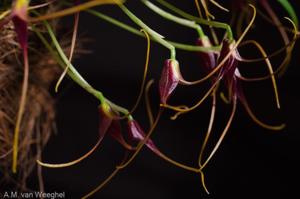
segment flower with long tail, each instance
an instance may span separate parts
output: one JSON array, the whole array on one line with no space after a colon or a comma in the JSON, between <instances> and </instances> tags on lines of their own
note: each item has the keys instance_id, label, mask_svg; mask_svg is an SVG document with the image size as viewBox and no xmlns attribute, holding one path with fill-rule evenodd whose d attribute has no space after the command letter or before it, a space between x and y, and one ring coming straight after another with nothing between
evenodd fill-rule
<instances>
[{"instance_id":1,"label":"flower with long tail","mask_svg":"<svg viewBox=\"0 0 300 199\"><path fill-rule=\"evenodd\" d=\"M15 31L17 35L18 41L22 50L23 57L24 71L23 76L22 89L20 97L19 107L15 124L14 135L13 147L12 168L13 173L16 173L17 171L18 151L19 133L25 106L26 104L26 98L28 87L29 70L28 49L28 22L27 24L28 16L27 12L29 5L29 0L15 0L12 4L12 9L9 15L0 22L0 29L6 24L10 21L12 21L14 25Z\"/></svg>"},{"instance_id":2,"label":"flower with long tail","mask_svg":"<svg viewBox=\"0 0 300 199\"><path fill-rule=\"evenodd\" d=\"M277 131L282 130L285 126L285 124L274 126L266 124L258 119L251 110L243 91L242 84L242 80L248 80L242 76L238 68L238 62L243 62L244 60L239 54L236 48L234 52L230 57L224 64L220 72L218 77L218 81L223 80L228 91L229 100L227 99L228 102L232 102L233 106L231 114L229 119L219 139L205 161L203 163L202 161L205 149L211 128L209 128L208 132L202 147L199 158L199 164L202 171L216 152L225 136L229 128L235 114L237 101L240 101L251 118L255 122L262 127L271 130ZM245 44L253 44L261 53L264 58L265 56L265 61L268 67L270 73L269 78L271 78L273 84L276 102L278 108L280 108L278 93L276 84L274 72L270 61L266 53L261 45L255 41L246 41ZM218 61L222 60L234 47L234 41L223 40L222 44L222 48ZM215 117L213 113L211 118ZM204 184L204 177L203 182Z\"/></svg>"}]
</instances>

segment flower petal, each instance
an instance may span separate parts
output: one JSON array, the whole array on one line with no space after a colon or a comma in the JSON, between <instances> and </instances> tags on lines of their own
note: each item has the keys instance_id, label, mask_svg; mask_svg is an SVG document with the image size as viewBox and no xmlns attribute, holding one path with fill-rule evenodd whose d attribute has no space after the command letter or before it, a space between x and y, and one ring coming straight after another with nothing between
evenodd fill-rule
<instances>
[{"instance_id":1,"label":"flower petal","mask_svg":"<svg viewBox=\"0 0 300 199\"><path fill-rule=\"evenodd\" d=\"M133 147L126 142L121 132L122 132L121 129L120 121L118 120L113 120L109 128L108 133L111 136L123 146L127 149L130 150L134 149L133 148Z\"/></svg>"},{"instance_id":2,"label":"flower petal","mask_svg":"<svg viewBox=\"0 0 300 199\"><path fill-rule=\"evenodd\" d=\"M144 132L138 123L138 122L133 119L132 119L128 121L128 131L130 138L130 139L138 141L142 141L146 136ZM146 143L145 143L147 147L151 150L156 154L160 156L161 154L161 153L157 147L155 146L154 142L150 139L148 139Z\"/></svg>"},{"instance_id":3,"label":"flower petal","mask_svg":"<svg viewBox=\"0 0 300 199\"><path fill-rule=\"evenodd\" d=\"M14 16L12 19L12 20L14 24L16 34L17 32L18 41L22 49L27 49L28 44L27 46L28 32L27 23L22 19L17 16Z\"/></svg>"},{"instance_id":4,"label":"flower petal","mask_svg":"<svg viewBox=\"0 0 300 199\"><path fill-rule=\"evenodd\" d=\"M237 65L237 61L236 56L239 56L239 54L237 50L235 50L229 58L224 64L222 68L222 71L224 74L231 70L233 68L235 69ZM228 39L224 39L222 43L222 47L219 58L218 57L218 62L221 62L227 55L231 50L233 47L235 43L234 41L229 41ZM234 73L234 70L233 71Z\"/></svg>"},{"instance_id":5,"label":"flower petal","mask_svg":"<svg viewBox=\"0 0 300 199\"><path fill-rule=\"evenodd\" d=\"M235 92L236 88L234 88L237 80L235 73L237 72L238 60L240 56L237 50L235 50L229 58L224 64L220 72L220 78L224 78L225 82L226 85L229 90L229 93ZM218 61L219 62L224 59L231 50L235 44L235 41L230 41L226 39L224 39L222 43L222 47Z\"/></svg>"}]
</instances>

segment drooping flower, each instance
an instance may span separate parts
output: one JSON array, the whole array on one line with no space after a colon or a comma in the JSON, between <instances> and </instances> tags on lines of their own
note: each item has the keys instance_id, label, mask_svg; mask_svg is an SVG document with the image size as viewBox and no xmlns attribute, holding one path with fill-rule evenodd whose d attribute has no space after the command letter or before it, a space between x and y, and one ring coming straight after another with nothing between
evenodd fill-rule
<instances>
[{"instance_id":1,"label":"drooping flower","mask_svg":"<svg viewBox=\"0 0 300 199\"><path fill-rule=\"evenodd\" d=\"M122 133L120 122L121 122L119 115L113 111L109 105L104 103L99 107L100 117L99 131L100 139L101 139L107 134L111 136L123 146L128 150L136 150L136 144L139 144L145 141L145 145L158 156L161 156L161 153L154 143L151 139L147 137L144 131L136 120L134 120L131 115L126 119L128 119L127 123L127 127L128 143L125 139ZM149 131L151 132L153 127L151 127Z\"/></svg>"},{"instance_id":2,"label":"drooping flower","mask_svg":"<svg viewBox=\"0 0 300 199\"><path fill-rule=\"evenodd\" d=\"M100 139L103 139L106 133L112 137L128 150L132 150L132 146L127 143L124 138L122 134L121 126L119 118L119 115L111 109L111 107L106 103L102 103L99 108L100 119L99 124L99 135Z\"/></svg>"},{"instance_id":3,"label":"drooping flower","mask_svg":"<svg viewBox=\"0 0 300 199\"><path fill-rule=\"evenodd\" d=\"M229 97L236 95L237 99L242 102L243 106L248 106L248 104L245 97L243 93L242 84L241 86L243 78L238 68L238 66L239 62L243 62L243 58L240 55L237 49L234 49L233 53L231 55L228 59L224 64L221 70L219 79L224 81L230 95ZM224 59L225 56L234 48L235 42L236 41L230 41L225 39L222 43L222 49L220 53L220 57L218 59L219 62ZM271 65L269 65L270 79L271 77L274 88L275 97L278 108L280 107L279 102L277 90L276 82ZM267 59L266 63L269 63L268 59ZM260 44L256 43L254 44L258 45Z\"/></svg>"},{"instance_id":4,"label":"drooping flower","mask_svg":"<svg viewBox=\"0 0 300 199\"><path fill-rule=\"evenodd\" d=\"M179 67L179 64L177 60L173 59L169 59L165 61L164 66L162 70L161 77L159 83L159 87L160 99L162 104L166 104L167 101L169 97L174 90L175 89L182 78Z\"/></svg>"},{"instance_id":5,"label":"drooping flower","mask_svg":"<svg viewBox=\"0 0 300 199\"><path fill-rule=\"evenodd\" d=\"M11 18L14 24L15 30L16 31L19 43L22 49L24 66L24 73L22 87L22 91L20 99L19 108L16 120L15 127L14 135L13 154L12 169L15 174L17 170L18 149L19 135L19 131L21 124L23 116L24 109L26 102L26 98L28 87L29 71L28 48L28 34L27 13L29 4L29 0L17 0L13 2L13 9L11 14Z\"/></svg>"},{"instance_id":6,"label":"drooping flower","mask_svg":"<svg viewBox=\"0 0 300 199\"><path fill-rule=\"evenodd\" d=\"M218 82L224 81L226 87L228 91L228 95L229 101L227 102L232 102L233 106L231 114L229 119L220 137L211 153L209 155L205 162L201 166L201 170L205 167L217 150L225 136L230 126L232 121L235 114L237 102L240 101L245 108L251 119L259 125L267 129L274 130L280 130L284 128L286 124L283 124L276 126L269 125L262 122L256 117L252 111L249 106L242 87L242 81L241 83L242 78L241 74L238 68L239 61L242 61L243 59L239 54L238 50L235 47L235 40L230 41L225 38L222 43L222 48L218 59L218 63L221 63L230 52L233 51L227 60L222 65L220 73L215 81Z\"/></svg>"},{"instance_id":7,"label":"drooping flower","mask_svg":"<svg viewBox=\"0 0 300 199\"><path fill-rule=\"evenodd\" d=\"M238 60L240 60L241 59L237 49L235 49L228 59L223 65L221 68L219 79L224 79L226 86L229 90L232 90L232 89L235 90L233 83L237 81L238 81L237 78L236 74L239 74L238 67L237 69L238 64ZM220 54L220 55L218 58L218 62L220 63L227 55L233 48L235 44L235 41L230 41L226 39L224 39L222 43L222 48ZM233 95L237 94L236 92L232 92L233 93ZM228 92L231 93L230 91Z\"/></svg>"},{"instance_id":8,"label":"drooping flower","mask_svg":"<svg viewBox=\"0 0 300 199\"><path fill-rule=\"evenodd\" d=\"M223 80L228 91L229 99L235 99L240 101L244 106L246 110L250 116L256 123L265 128L273 130L281 130L285 125L275 126L271 126L259 121L254 115L250 109L242 88L242 82L243 78L238 68L238 64L243 61L243 59L236 48L234 50L233 49L235 45L235 41L231 41L224 39L222 43L222 47L219 58L218 57L218 62L220 62L226 57L229 52L233 50L233 51L233 52L228 59L223 65L221 69L218 82L219 81ZM274 88L275 97L278 108L280 107L279 102L276 83L272 68L271 66L269 67L270 75Z\"/></svg>"},{"instance_id":9,"label":"drooping flower","mask_svg":"<svg viewBox=\"0 0 300 199\"><path fill-rule=\"evenodd\" d=\"M216 85L216 82L213 86L208 92L206 96L199 101L201 101L190 109L185 106L178 107L172 106L167 104L167 100L172 93L178 85L178 84L183 85L189 86L198 84L205 80L202 79L194 81L189 81L185 80L181 74L179 64L177 60L168 59L170 60L166 60L163 70L161 74L161 78L159 83L159 87L161 102L161 106L175 110L184 112L188 112L193 109L199 106L202 102L212 91ZM201 66L205 72L211 72L216 65L218 53L213 51L208 51L206 52L197 52L200 59ZM206 35L196 40L196 45L202 47L208 48L212 47L210 40ZM171 118L173 119L177 118L178 115Z\"/></svg>"}]
</instances>

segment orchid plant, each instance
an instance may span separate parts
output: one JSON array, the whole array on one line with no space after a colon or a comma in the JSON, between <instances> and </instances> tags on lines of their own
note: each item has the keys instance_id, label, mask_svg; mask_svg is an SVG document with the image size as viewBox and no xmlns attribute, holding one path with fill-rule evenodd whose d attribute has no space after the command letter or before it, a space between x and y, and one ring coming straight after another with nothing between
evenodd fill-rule
<instances>
[{"instance_id":1,"label":"orchid plant","mask_svg":"<svg viewBox=\"0 0 300 199\"><path fill-rule=\"evenodd\" d=\"M198 0L186 2L195 5L195 13L190 14L170 3L164 0L143 0L135 3L140 3L159 16L180 26L184 26L195 30L198 36L193 44L186 44L168 40L144 22L128 8L124 0L57 1L53 0L41 1L15 0L11 1L4 1L0 5L0 32L6 32L9 24L13 24L13 28L19 51L22 56L23 72L23 80L18 97L18 108L16 113L13 117L14 130L11 136L11 149L3 152L0 157L11 164L12 173L18 173L18 168L22 169L19 156L23 149L19 135L29 133L23 129L28 103L27 97L30 86L31 57L35 56L35 52L30 50L31 40L40 44L47 50L53 61L62 68L61 75L52 78L58 80L54 91L59 92L59 86L66 75L86 91L96 98L99 103L99 132L96 144L82 156L70 162L56 164L43 162L40 155L35 157L38 167L60 168L72 166L82 161L95 151L100 146L105 135L109 135L123 146L126 152L124 158L108 178L83 198L88 198L98 191L107 183L121 170L127 167L135 158L144 146L148 148L161 159L181 168L201 176L203 187L208 194L208 189L205 184L204 170L217 151L229 130L237 109L237 102L241 103L252 120L258 125L271 131L281 131L286 124L268 124L260 120L251 109L243 89L243 81L249 82L265 80L270 80L273 86L275 103L279 110L280 103L276 79L283 75L291 59L293 49L299 35L298 28L298 18L292 5L286 0L280 0L276 1L289 16L281 20L272 9L272 3L267 0L232 1L232 8L229 9L214 0ZM87 12L95 17L136 35L145 38L147 43L143 79L140 85L140 91L134 106L130 108L126 108L111 101L105 94L88 83L72 63L72 58L78 42L77 33L79 24L80 12ZM179 162L163 153L156 145L151 137L166 109L173 111L175 115L170 118L176 122L177 117L182 117L200 107L207 98L211 98L212 104L208 128L204 140L202 141L197 166L190 166ZM257 13L264 19L277 27L283 41L283 47L272 53L268 54L261 44L254 39L244 40L246 36L253 26ZM151 46L151 41L155 42L169 50L170 54L162 65L158 89L160 96L160 102L156 116L154 116L149 100L149 90L154 81L149 79L149 65ZM218 95L227 104L232 104L231 113L222 133L211 151L207 151L207 144L212 133L216 110L216 102ZM200 85L205 81L209 81L209 88L201 98L193 105L188 102L183 105L171 105L169 101L178 86L189 86ZM176 58L176 53L178 49L190 52L193 57L193 51L197 53L200 65L206 74L200 75L198 80L187 80L180 71L181 63ZM74 27L68 51L57 38L56 31L52 22L66 16L74 16ZM246 62L251 63L265 62L269 73L261 77L246 77L238 68ZM106 4L111 4L122 11L127 17L135 23L136 27L128 25L95 9L96 6L101 6ZM150 126L148 130L143 129L144 124L139 124L138 119L134 117L135 112L144 96L146 97L146 105ZM254 46L262 56L256 59L243 57L239 52L240 47ZM211 10L212 5L222 12L232 13L232 23L221 22L214 15ZM285 51L285 58L278 66L273 67L270 59ZM9 58L4 56L0 61L0 66ZM39 177L41 190L43 178ZM123 124L127 124L127 129L122 129ZM266 10L266 15L259 8ZM245 21L247 26L243 29ZM0 135L2 140L5 135ZM284 27L283 23L289 24ZM9 169L4 171L10 173Z\"/></svg>"}]
</instances>

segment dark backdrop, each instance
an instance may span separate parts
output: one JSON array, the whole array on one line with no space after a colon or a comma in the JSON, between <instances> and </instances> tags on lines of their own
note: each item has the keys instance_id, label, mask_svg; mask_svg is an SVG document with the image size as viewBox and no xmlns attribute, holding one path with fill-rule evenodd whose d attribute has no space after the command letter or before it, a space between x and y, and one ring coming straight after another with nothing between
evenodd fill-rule
<instances>
[{"instance_id":1,"label":"dark backdrop","mask_svg":"<svg viewBox=\"0 0 300 199\"><path fill-rule=\"evenodd\" d=\"M283 121L287 123L287 128L280 132L273 132L257 126L247 115L240 105L227 137L205 171L207 186L212 194L207 196L201 186L199 176L175 167L163 161L147 149L143 150L129 167L121 172L100 192L92 198L142 198L146 199L197 198L287 198L298 195L296 174L299 172L295 165L299 157L298 115L300 110L300 104L297 83L299 76L298 60L299 44L294 52L293 60L285 76L278 81L282 109L277 111L270 81L244 84L247 96L256 114L260 119L272 124L278 124ZM80 21L80 38L90 38L89 42L83 42L83 48L93 51L76 60L75 65L85 78L96 88L102 91L109 99L125 107L131 107L137 96L142 77L146 43L145 39L138 37L83 12ZM90 149L97 140L98 116L97 101L83 90L69 80L65 80L57 97L57 134L52 136L43 154L44 161L56 163L64 162L78 157ZM80 164L64 169L43 169L46 192L57 191L65 191L68 198L78 198L88 192L105 179L112 171L123 155L123 147L107 136L101 146L96 152ZM210 99L198 109L174 122L168 119L172 112L166 112L153 136L154 141L161 150L178 161L191 165L196 165L198 152L209 120ZM139 1L130 1L127 6L149 25L169 39L193 44L196 37L195 31L182 27L161 18L147 9ZM264 45L269 53L279 48L282 44L276 29L258 17L254 28L247 38L255 38ZM168 50L158 44L152 43L149 78L154 78L156 82L151 91L151 99L155 107L158 103L157 84L164 60L169 56ZM182 72L187 79L198 79L203 74L196 54L178 50L177 57L181 65ZM169 103L178 104L187 102L191 104L201 97L207 88L207 84L190 88L180 87ZM217 117L213 132L217 135L224 127L230 112L230 106L226 105L218 98ZM100 10L132 25L132 22L115 6L103 6ZM265 67L263 62L239 67L250 75L261 74L259 68ZM149 128L143 103L134 115L144 128ZM196 10L192 1L175 1L178 6L196 15ZM247 57L257 57L252 48L241 48L241 55ZM231 16L217 10L220 21L227 21ZM70 30L72 20L68 19L63 25L66 30ZM273 2L279 17L285 15ZM275 65L283 58L279 56L273 61ZM299 10L299 3L295 7Z\"/></svg>"}]
</instances>

